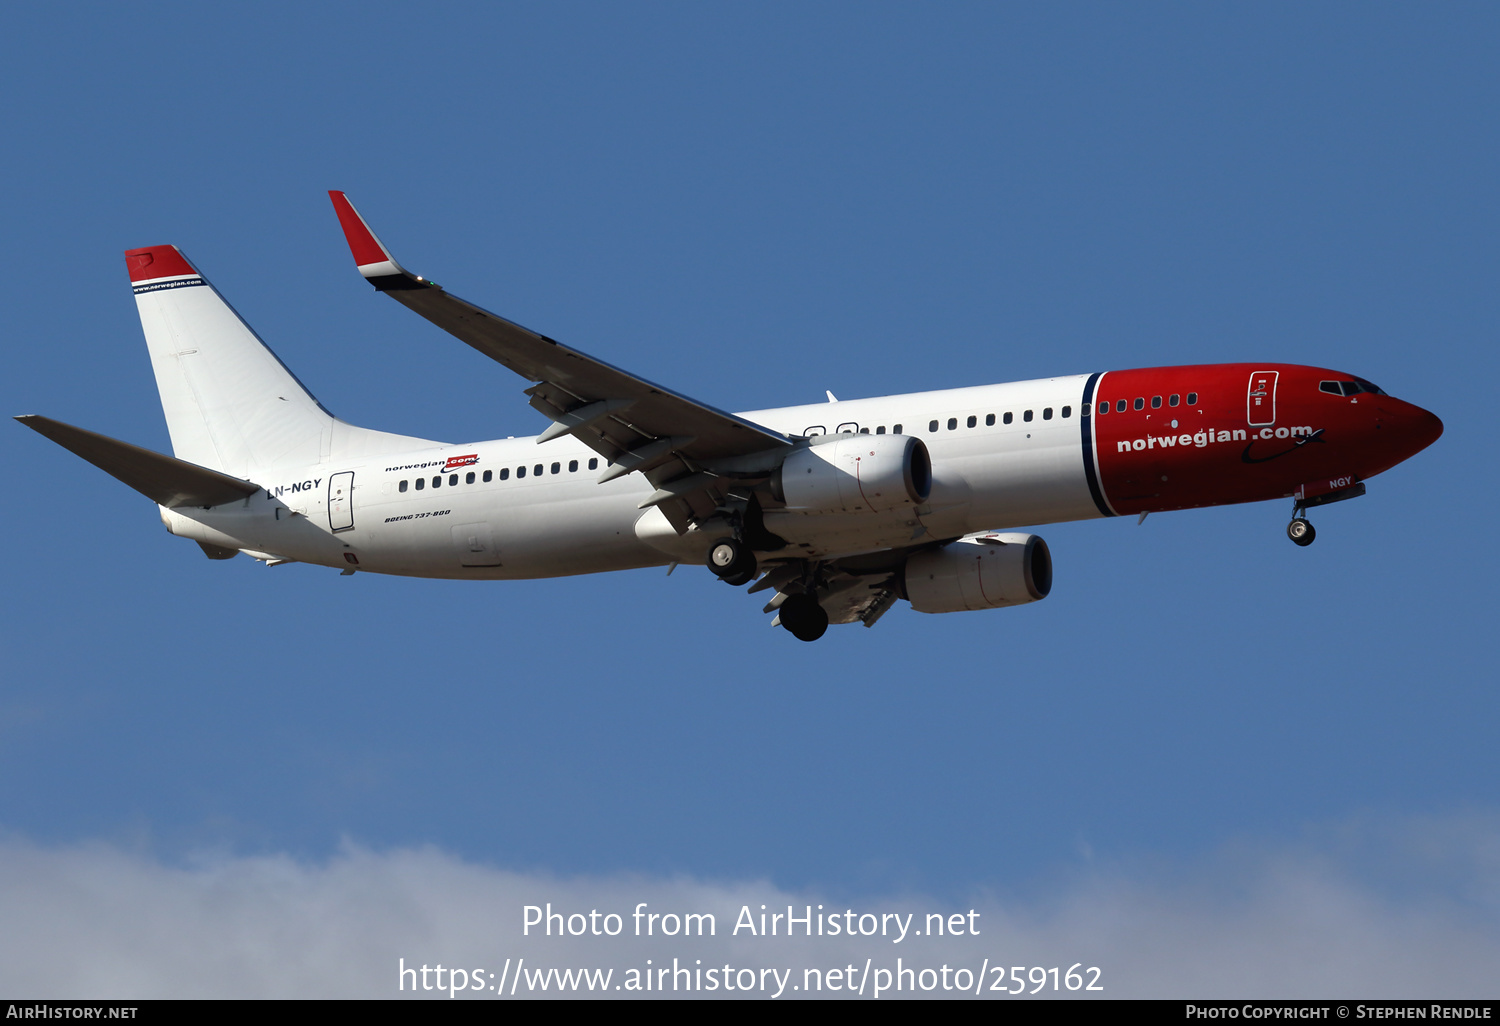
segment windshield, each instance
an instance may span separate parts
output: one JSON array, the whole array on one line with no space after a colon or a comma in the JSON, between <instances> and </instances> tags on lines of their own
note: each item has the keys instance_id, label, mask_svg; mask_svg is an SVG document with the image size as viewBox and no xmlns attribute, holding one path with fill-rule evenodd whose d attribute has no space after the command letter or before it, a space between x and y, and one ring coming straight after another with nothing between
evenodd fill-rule
<instances>
[{"instance_id":1,"label":"windshield","mask_svg":"<svg viewBox=\"0 0 1500 1026\"><path fill-rule=\"evenodd\" d=\"M1330 381L1321 381L1319 387L1320 391L1335 395L1352 396L1364 393L1369 393L1379 395L1387 395L1384 391L1372 383L1364 379L1356 378L1352 380Z\"/></svg>"}]
</instances>

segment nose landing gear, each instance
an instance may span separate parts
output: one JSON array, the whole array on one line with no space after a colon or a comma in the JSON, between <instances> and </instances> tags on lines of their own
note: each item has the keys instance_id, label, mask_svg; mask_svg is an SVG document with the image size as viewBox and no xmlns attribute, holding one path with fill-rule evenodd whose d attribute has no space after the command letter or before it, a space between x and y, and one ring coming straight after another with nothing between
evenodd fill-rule
<instances>
[{"instance_id":1,"label":"nose landing gear","mask_svg":"<svg viewBox=\"0 0 1500 1026\"><path fill-rule=\"evenodd\" d=\"M1295 516L1287 527L1287 534L1290 540L1296 544L1304 547L1310 545L1315 540L1316 532L1312 524L1306 519L1300 516Z\"/></svg>"},{"instance_id":2,"label":"nose landing gear","mask_svg":"<svg viewBox=\"0 0 1500 1026\"><path fill-rule=\"evenodd\" d=\"M1293 495L1294 501L1291 520L1286 530L1290 540L1302 547L1312 544L1316 536L1314 528L1303 514L1308 509L1363 496L1366 492L1366 485L1353 475L1330 480L1319 491L1317 484L1300 486ZM1345 485L1332 490L1326 490L1336 485Z\"/></svg>"}]
</instances>

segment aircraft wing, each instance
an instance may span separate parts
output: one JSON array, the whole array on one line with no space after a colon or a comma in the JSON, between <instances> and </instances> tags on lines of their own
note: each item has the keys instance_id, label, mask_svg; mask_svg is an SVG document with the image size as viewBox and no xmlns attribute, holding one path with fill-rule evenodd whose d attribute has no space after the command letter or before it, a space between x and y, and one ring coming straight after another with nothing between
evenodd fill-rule
<instances>
[{"instance_id":1,"label":"aircraft wing","mask_svg":"<svg viewBox=\"0 0 1500 1026\"><path fill-rule=\"evenodd\" d=\"M537 440L542 443L571 433L611 462L600 483L639 470L659 489L653 498L680 531L686 524L686 514L702 516L712 513L725 487L711 471L715 464L765 453L766 460L734 464L748 470L764 462L767 473L793 444L787 436L697 401L573 349L450 294L439 285L405 270L382 244L341 191L329 193L359 271L376 288L536 385L526 390L532 406L555 422Z\"/></svg>"}]
</instances>

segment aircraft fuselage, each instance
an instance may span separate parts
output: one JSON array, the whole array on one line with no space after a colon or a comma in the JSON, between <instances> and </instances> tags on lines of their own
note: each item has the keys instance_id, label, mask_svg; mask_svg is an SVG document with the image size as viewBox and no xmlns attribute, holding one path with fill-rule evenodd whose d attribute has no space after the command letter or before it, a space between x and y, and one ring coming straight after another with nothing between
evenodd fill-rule
<instances>
[{"instance_id":1,"label":"aircraft fuselage","mask_svg":"<svg viewBox=\"0 0 1500 1026\"><path fill-rule=\"evenodd\" d=\"M1240 363L1118 371L746 412L741 418L815 442L842 434L910 434L925 442L933 467L932 493L924 504L886 514L850 514L847 528L793 543L793 555L816 559L1024 526L1336 492L1374 476L1432 443L1443 430L1437 417L1344 373L1297 365ZM293 466L255 478L263 490L240 503L209 509L161 510L173 533L255 554L376 573L445 578L514 579L560 576L666 564L679 560L674 533L651 529L654 510L638 508L653 489L638 473L597 484L607 465L595 451L567 436L539 445L530 437L404 450L351 462ZM786 537L794 512L767 509L766 527Z\"/></svg>"}]
</instances>

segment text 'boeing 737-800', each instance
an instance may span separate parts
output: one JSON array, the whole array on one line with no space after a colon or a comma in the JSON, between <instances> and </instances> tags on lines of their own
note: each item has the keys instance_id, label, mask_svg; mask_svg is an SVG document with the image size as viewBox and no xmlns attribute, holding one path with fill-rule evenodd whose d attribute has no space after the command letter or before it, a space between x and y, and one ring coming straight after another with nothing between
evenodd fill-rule
<instances>
[{"instance_id":1,"label":"text 'boeing 737-800'","mask_svg":"<svg viewBox=\"0 0 1500 1026\"><path fill-rule=\"evenodd\" d=\"M990 609L1042 600L1052 587L1052 560L1044 540L1016 527L1282 498L1294 500L1288 536L1301 546L1314 540L1305 509L1365 494L1365 481L1431 445L1443 432L1439 418L1350 374L1300 365L1245 363L1111 371L783 408L730 414L643 379L470 304L400 266L340 191L330 196L361 275L392 298L533 383L524 393L551 424L536 437L452 444L351 426L324 409L174 246L128 250L126 260L176 458L38 416L17 419L154 500L170 533L196 541L212 560L245 554L272 565L297 561L355 571L439 578L524 579L698 562L729 584L772 594L764 610L800 640L816 640L830 623L875 622L900 598L927 613Z\"/></svg>"}]
</instances>

